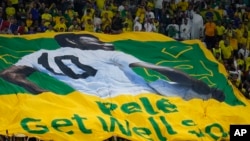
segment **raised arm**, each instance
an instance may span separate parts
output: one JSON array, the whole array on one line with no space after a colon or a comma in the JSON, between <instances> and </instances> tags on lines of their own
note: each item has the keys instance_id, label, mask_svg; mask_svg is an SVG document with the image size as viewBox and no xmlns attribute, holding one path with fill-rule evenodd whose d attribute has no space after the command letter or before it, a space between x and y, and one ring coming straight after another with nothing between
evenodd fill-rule
<instances>
[{"instance_id":1,"label":"raised arm","mask_svg":"<svg viewBox=\"0 0 250 141\"><path fill-rule=\"evenodd\" d=\"M0 72L0 77L9 82L20 86L24 88L28 91L34 94L39 94L46 91L27 79L27 77L36 71L36 70L30 67L24 66L16 66L14 65Z\"/></svg>"}]
</instances>

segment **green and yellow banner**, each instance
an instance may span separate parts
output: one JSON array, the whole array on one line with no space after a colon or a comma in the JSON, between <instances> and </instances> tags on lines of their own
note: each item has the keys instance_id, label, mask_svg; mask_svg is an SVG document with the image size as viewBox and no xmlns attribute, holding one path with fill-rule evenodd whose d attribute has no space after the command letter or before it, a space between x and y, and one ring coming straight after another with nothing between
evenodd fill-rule
<instances>
[{"instance_id":1,"label":"green and yellow banner","mask_svg":"<svg viewBox=\"0 0 250 141\"><path fill-rule=\"evenodd\" d=\"M18 36L0 35L0 135L6 135L6 129L9 135L22 134L29 137L35 137L43 140L66 141L81 141L85 140L102 141L112 136L116 136L133 141L160 141L203 140L207 141L230 140L229 127L234 124L250 124L250 103L227 79L228 75L222 64L218 63L200 40L194 40L179 42L160 34L140 32L136 33L125 33L116 35L82 32L75 33L46 33Z\"/></svg>"}]
</instances>

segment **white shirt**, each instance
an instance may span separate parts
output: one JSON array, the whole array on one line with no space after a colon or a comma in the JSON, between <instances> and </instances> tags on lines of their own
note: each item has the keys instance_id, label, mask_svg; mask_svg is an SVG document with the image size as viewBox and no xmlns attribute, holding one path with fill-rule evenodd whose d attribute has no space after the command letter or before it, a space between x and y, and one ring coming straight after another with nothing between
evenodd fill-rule
<instances>
[{"instance_id":1,"label":"white shirt","mask_svg":"<svg viewBox=\"0 0 250 141\"><path fill-rule=\"evenodd\" d=\"M119 13L120 12L124 10L126 8L122 5L121 4L118 8Z\"/></svg>"},{"instance_id":2,"label":"white shirt","mask_svg":"<svg viewBox=\"0 0 250 141\"><path fill-rule=\"evenodd\" d=\"M146 21L148 19L154 19L155 17L154 13L151 11L146 11L146 12L145 16L146 14L146 19L145 17Z\"/></svg>"},{"instance_id":3,"label":"white shirt","mask_svg":"<svg viewBox=\"0 0 250 141\"><path fill-rule=\"evenodd\" d=\"M242 54L245 60L249 55L249 51L250 50L246 49L241 48L240 50L239 48L238 55Z\"/></svg>"},{"instance_id":4,"label":"white shirt","mask_svg":"<svg viewBox=\"0 0 250 141\"><path fill-rule=\"evenodd\" d=\"M156 30L156 28L154 24L153 23L145 22L144 25L145 31L148 32L155 32Z\"/></svg>"},{"instance_id":5,"label":"white shirt","mask_svg":"<svg viewBox=\"0 0 250 141\"><path fill-rule=\"evenodd\" d=\"M174 28L176 30L176 33L174 37L172 38L176 39L179 39L179 34L177 32L179 32L179 26L176 24L169 24L166 29L167 31L171 28Z\"/></svg>"},{"instance_id":6,"label":"white shirt","mask_svg":"<svg viewBox=\"0 0 250 141\"><path fill-rule=\"evenodd\" d=\"M163 4L163 0L155 0L155 8L160 9L164 8L163 7L162 2Z\"/></svg>"},{"instance_id":7,"label":"white shirt","mask_svg":"<svg viewBox=\"0 0 250 141\"><path fill-rule=\"evenodd\" d=\"M189 24L185 24L183 23L180 27L180 34L181 38L185 40L190 39L191 27Z\"/></svg>"},{"instance_id":8,"label":"white shirt","mask_svg":"<svg viewBox=\"0 0 250 141\"><path fill-rule=\"evenodd\" d=\"M193 19L191 21L192 25L191 23L191 39L200 39L201 36L203 36L203 30L204 22L202 16L196 13L193 14Z\"/></svg>"},{"instance_id":9,"label":"white shirt","mask_svg":"<svg viewBox=\"0 0 250 141\"><path fill-rule=\"evenodd\" d=\"M102 19L98 17L94 17L93 22L94 25L96 26L100 26L102 22L101 20Z\"/></svg>"},{"instance_id":10,"label":"white shirt","mask_svg":"<svg viewBox=\"0 0 250 141\"><path fill-rule=\"evenodd\" d=\"M136 21L135 22L133 27L133 31L135 31L137 26L139 32L140 31L142 30L142 24L140 22Z\"/></svg>"},{"instance_id":11,"label":"white shirt","mask_svg":"<svg viewBox=\"0 0 250 141\"><path fill-rule=\"evenodd\" d=\"M146 81L142 77L138 75L131 69L130 70L129 64L141 61L134 57L125 53L116 51L92 50L81 50L76 48L64 47L56 50L41 50L28 55L19 60L15 65L20 66L28 66L45 73L67 84L73 88L86 94L96 95L100 97L106 97L115 96L119 94L137 94L146 91L155 92L148 85ZM60 57L62 56L72 56L77 58L81 64L86 65L93 68L97 72L93 75L89 75L88 77L75 79L68 76L65 73L56 62L56 57ZM81 68L74 63L69 59L67 58L62 60L63 64L72 70L76 74L81 74L87 72L89 70ZM55 74L43 65L38 63L39 58L46 52L48 56L47 59L42 59L54 70Z\"/></svg>"}]
</instances>

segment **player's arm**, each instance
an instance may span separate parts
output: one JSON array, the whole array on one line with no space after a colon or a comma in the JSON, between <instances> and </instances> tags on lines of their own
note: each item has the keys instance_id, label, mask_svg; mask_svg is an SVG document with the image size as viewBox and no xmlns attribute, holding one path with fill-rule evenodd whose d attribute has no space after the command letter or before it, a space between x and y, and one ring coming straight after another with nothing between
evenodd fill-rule
<instances>
[{"instance_id":1,"label":"player's arm","mask_svg":"<svg viewBox=\"0 0 250 141\"><path fill-rule=\"evenodd\" d=\"M179 70L168 67L163 66L159 66L152 64L144 62L138 62L136 63L132 63L128 66L133 67L142 67L147 69L151 69L160 73L164 75L171 81L176 82L183 85L187 86L191 88L198 93L204 94L208 94L211 92L211 88L205 83L204 82L194 78Z\"/></svg>"},{"instance_id":2,"label":"player's arm","mask_svg":"<svg viewBox=\"0 0 250 141\"><path fill-rule=\"evenodd\" d=\"M38 94L46 91L27 79L27 77L36 71L36 70L30 67L24 66L16 66L14 65L0 72L0 77L9 82L20 86L24 88L28 91L34 94Z\"/></svg>"}]
</instances>

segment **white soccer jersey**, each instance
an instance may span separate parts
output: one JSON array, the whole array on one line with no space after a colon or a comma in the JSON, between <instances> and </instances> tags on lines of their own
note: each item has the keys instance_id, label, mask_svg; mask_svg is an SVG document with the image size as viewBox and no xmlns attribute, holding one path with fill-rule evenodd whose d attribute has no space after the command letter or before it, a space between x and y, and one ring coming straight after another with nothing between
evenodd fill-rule
<instances>
[{"instance_id":1,"label":"white soccer jersey","mask_svg":"<svg viewBox=\"0 0 250 141\"><path fill-rule=\"evenodd\" d=\"M164 80L159 80L152 82L148 83L144 78L136 74L129 66L129 64L138 62L142 62L142 61L130 55L117 51L93 50L83 50L75 48L68 47L65 47L54 50L45 50L43 49L28 55L19 60L15 65L18 66L28 66L45 73L67 84L76 90L77 90L86 94L95 95L102 98L111 97L124 94L134 95L147 92L169 96L179 96L187 100L195 97L197 98L208 99L207 95L200 95L194 92L188 87L181 87L178 83L168 82Z\"/></svg>"},{"instance_id":2,"label":"white soccer jersey","mask_svg":"<svg viewBox=\"0 0 250 141\"><path fill-rule=\"evenodd\" d=\"M75 89L82 92L99 96L100 97L105 97L114 96L120 94L136 94L140 93L144 91L150 92L154 92L148 85L146 81L141 77L134 72L129 66L130 63L141 62L141 61L134 57L130 55L121 52L115 51L93 50L82 50L68 47L64 47L56 50L41 50L25 56L14 65L19 65L28 66L34 68L39 71L46 73L55 78L69 85ZM70 69L75 76L80 78L73 78L66 74L66 70ZM85 74L84 77L78 77L82 74ZM78 58L79 62L77 60Z\"/></svg>"}]
</instances>

